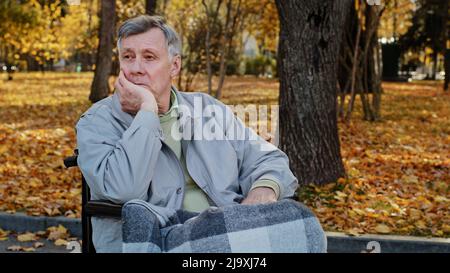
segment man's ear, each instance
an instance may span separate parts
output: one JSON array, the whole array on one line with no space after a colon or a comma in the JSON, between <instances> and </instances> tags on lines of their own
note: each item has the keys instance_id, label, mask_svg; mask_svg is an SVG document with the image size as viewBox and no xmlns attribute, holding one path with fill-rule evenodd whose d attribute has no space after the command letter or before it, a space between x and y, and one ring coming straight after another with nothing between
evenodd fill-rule
<instances>
[{"instance_id":1,"label":"man's ear","mask_svg":"<svg viewBox=\"0 0 450 273\"><path fill-rule=\"evenodd\" d=\"M171 78L175 78L179 73L181 68L181 57L179 55L175 55L177 56L174 56L172 61L170 75L171 73Z\"/></svg>"}]
</instances>

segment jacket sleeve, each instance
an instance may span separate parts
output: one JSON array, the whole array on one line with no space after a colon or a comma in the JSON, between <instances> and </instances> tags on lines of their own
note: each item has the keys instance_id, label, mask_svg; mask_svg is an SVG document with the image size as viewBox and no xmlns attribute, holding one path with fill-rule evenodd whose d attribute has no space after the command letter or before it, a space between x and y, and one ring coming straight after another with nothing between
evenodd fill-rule
<instances>
[{"instance_id":1,"label":"jacket sleeve","mask_svg":"<svg viewBox=\"0 0 450 273\"><path fill-rule=\"evenodd\" d=\"M291 171L289 167L289 159L285 153L272 144L266 141L255 133L251 128L246 127L244 123L237 117L234 114L230 108L226 105L226 132L227 138L233 145L237 155L239 172L239 183L244 195L246 197L255 182L263 180L270 180L276 182L279 187L279 199L289 198L293 196L298 186L298 180Z\"/></svg>"},{"instance_id":2,"label":"jacket sleeve","mask_svg":"<svg viewBox=\"0 0 450 273\"><path fill-rule=\"evenodd\" d=\"M153 113L141 110L136 115L129 128L122 133L111 120L112 116L100 109L92 113L88 113L82 116L76 126L78 153L78 164L92 192L97 198L121 204L133 199L146 199L161 146L162 133L158 117Z\"/></svg>"}]
</instances>

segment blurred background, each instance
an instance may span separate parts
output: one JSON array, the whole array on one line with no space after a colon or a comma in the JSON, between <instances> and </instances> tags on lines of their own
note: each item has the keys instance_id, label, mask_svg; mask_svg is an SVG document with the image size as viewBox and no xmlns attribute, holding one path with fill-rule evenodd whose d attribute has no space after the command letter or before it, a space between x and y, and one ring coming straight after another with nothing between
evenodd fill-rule
<instances>
[{"instance_id":1,"label":"blurred background","mask_svg":"<svg viewBox=\"0 0 450 273\"><path fill-rule=\"evenodd\" d=\"M44 71L84 72L95 71L96 60L103 57L99 48L99 41L110 36L114 37L117 26L127 19L145 13L162 15L180 33L183 43L183 72L177 84L180 89L190 91L197 76L207 73L208 61L213 75L251 75L268 78L277 77L277 69L276 65L279 25L275 2L267 0L257 1L205 1L159 0L146 1L124 0L102 1L98 0L70 1L6 0L1 2L0 11L1 20L0 37L1 41L0 64L3 71L8 72L10 79L15 71ZM384 79L423 80L423 79L444 80L445 76L444 60L448 57L448 0L391 0L386 2L378 22L368 25L369 10L356 0L352 16L360 19L362 31L376 31L378 49L382 52L383 69L382 74ZM112 52L111 63L111 75L117 75L118 69L117 51L114 39L109 39L110 44L101 45L107 47ZM346 36L357 34L358 23L347 24ZM209 32L208 50L211 57L207 59L206 37ZM100 29L100 21L109 28ZM225 68L221 69L221 61L225 61Z\"/></svg>"}]
</instances>

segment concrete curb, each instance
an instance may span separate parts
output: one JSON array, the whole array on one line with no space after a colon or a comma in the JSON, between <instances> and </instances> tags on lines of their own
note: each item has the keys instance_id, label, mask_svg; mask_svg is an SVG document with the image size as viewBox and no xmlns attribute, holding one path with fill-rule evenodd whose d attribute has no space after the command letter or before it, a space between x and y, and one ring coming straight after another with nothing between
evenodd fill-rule
<instances>
[{"instance_id":1,"label":"concrete curb","mask_svg":"<svg viewBox=\"0 0 450 273\"><path fill-rule=\"evenodd\" d=\"M79 238L82 236L82 232L81 219L77 218L69 218L60 216L56 217L38 216L29 216L23 213L19 213L11 214L0 212L0 228L7 230L11 230L19 232L30 232L45 231L48 227L62 225L69 230L70 234Z\"/></svg>"},{"instance_id":2,"label":"concrete curb","mask_svg":"<svg viewBox=\"0 0 450 273\"><path fill-rule=\"evenodd\" d=\"M343 233L335 232L326 232L328 243L328 253L353 253L370 252L393 253L450 253L450 239L442 238L430 238L407 236L385 235L372 235L350 236ZM31 216L21 213L11 214L0 212L0 228L20 232L30 232L45 231L48 227L62 225L68 229L71 235L80 238L82 237L81 219L77 218L39 216Z\"/></svg>"}]
</instances>

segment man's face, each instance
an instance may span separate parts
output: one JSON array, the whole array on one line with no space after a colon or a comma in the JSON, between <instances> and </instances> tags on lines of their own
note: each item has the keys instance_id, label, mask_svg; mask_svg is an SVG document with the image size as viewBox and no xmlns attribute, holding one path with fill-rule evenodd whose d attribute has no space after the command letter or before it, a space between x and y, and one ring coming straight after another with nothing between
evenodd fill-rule
<instances>
[{"instance_id":1,"label":"man's face","mask_svg":"<svg viewBox=\"0 0 450 273\"><path fill-rule=\"evenodd\" d=\"M170 92L171 80L178 74L180 67L180 56L175 56L170 61L164 33L158 28L153 28L146 32L130 36L121 40L119 56L120 66L124 73L126 78L135 84L143 86L150 90L158 99L162 94Z\"/></svg>"}]
</instances>

